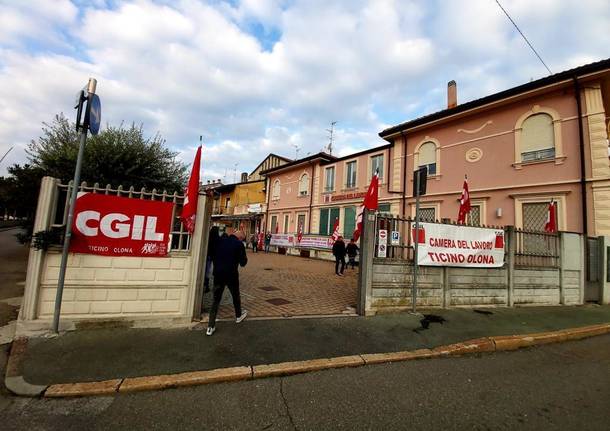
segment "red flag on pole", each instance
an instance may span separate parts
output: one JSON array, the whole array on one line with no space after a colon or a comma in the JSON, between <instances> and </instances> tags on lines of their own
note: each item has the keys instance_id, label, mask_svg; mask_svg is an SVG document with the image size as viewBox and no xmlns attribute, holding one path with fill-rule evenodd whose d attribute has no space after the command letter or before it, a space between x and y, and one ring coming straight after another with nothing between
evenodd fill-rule
<instances>
[{"instance_id":1,"label":"red flag on pole","mask_svg":"<svg viewBox=\"0 0 610 431\"><path fill-rule=\"evenodd\" d=\"M378 200L379 178L379 174L378 169L374 174L372 178L366 195L362 204L359 209L356 224L356 228L353 234L354 241L358 241L361 233L364 209L373 210L378 210Z\"/></svg>"},{"instance_id":2,"label":"red flag on pole","mask_svg":"<svg viewBox=\"0 0 610 431\"><path fill-rule=\"evenodd\" d=\"M299 223L298 228L297 238L297 242L300 243L302 239L303 235L303 227L302 223Z\"/></svg>"},{"instance_id":3,"label":"red flag on pole","mask_svg":"<svg viewBox=\"0 0 610 431\"><path fill-rule=\"evenodd\" d=\"M556 204L553 200L549 204L547 214L547 221L544 228L546 232L553 233L557 232L556 219Z\"/></svg>"},{"instance_id":4,"label":"red flag on pole","mask_svg":"<svg viewBox=\"0 0 610 431\"><path fill-rule=\"evenodd\" d=\"M333 232L331 236L331 238L333 242L337 240L339 236L339 220L338 216L335 220L333 227Z\"/></svg>"},{"instance_id":5,"label":"red flag on pole","mask_svg":"<svg viewBox=\"0 0 610 431\"><path fill-rule=\"evenodd\" d=\"M279 224L280 223L276 224L275 231L276 234L279 233Z\"/></svg>"},{"instance_id":6,"label":"red flag on pole","mask_svg":"<svg viewBox=\"0 0 610 431\"><path fill-rule=\"evenodd\" d=\"M197 209L200 177L200 163L202 147L201 144L197 150L188 184L185 190L185 195L183 207L180 217L187 231L192 234L194 230Z\"/></svg>"},{"instance_id":7,"label":"red flag on pole","mask_svg":"<svg viewBox=\"0 0 610 431\"><path fill-rule=\"evenodd\" d=\"M459 211L458 218L457 222L463 224L466 222L466 215L470 212L471 208L469 191L468 186L467 178L465 178L463 185L463 190L460 199L460 206Z\"/></svg>"}]
</instances>

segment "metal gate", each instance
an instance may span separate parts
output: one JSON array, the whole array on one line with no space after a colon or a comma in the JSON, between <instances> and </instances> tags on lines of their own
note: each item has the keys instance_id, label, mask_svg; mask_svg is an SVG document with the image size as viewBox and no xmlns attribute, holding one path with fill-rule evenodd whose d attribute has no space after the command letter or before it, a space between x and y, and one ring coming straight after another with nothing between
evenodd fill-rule
<instances>
[{"instance_id":1,"label":"metal gate","mask_svg":"<svg viewBox=\"0 0 610 431\"><path fill-rule=\"evenodd\" d=\"M603 282L601 274L603 274L600 259L600 246L597 238L587 238L587 256L586 265L587 269L586 273L585 302L596 302L600 301L601 285Z\"/></svg>"}]
</instances>

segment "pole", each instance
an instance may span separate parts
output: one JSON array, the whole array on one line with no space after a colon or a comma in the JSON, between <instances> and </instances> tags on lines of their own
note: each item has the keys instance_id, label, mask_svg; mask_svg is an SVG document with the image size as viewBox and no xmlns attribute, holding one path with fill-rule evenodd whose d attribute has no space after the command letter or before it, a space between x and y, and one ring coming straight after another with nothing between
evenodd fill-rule
<instances>
[{"instance_id":1,"label":"pole","mask_svg":"<svg viewBox=\"0 0 610 431\"><path fill-rule=\"evenodd\" d=\"M72 231L71 229L73 221L75 203L77 196L80 180L82 162L89 124L86 121L81 127L81 133L79 143L79 149L76 164L68 210L68 214L66 223L65 234L56 295L53 322L53 333L59 333L59 322L67 264L68 255ZM86 106L87 114L90 109L90 95L95 94L97 81L90 77L87 89L88 96L87 107ZM86 114L85 116L86 120L90 116Z\"/></svg>"},{"instance_id":2,"label":"pole","mask_svg":"<svg viewBox=\"0 0 610 431\"><path fill-rule=\"evenodd\" d=\"M412 286L412 313L416 313L417 288L418 268L418 255L419 233L420 211L420 197L419 193L420 187L419 183L421 179L418 171L415 179L416 181L416 203L415 226L414 251L413 283Z\"/></svg>"}]
</instances>

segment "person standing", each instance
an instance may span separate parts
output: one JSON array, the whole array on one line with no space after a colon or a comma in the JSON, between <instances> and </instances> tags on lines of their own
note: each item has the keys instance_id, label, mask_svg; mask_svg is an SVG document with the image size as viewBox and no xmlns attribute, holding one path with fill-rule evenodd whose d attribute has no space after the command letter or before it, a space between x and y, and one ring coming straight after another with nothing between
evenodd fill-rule
<instances>
[{"instance_id":1,"label":"person standing","mask_svg":"<svg viewBox=\"0 0 610 431\"><path fill-rule=\"evenodd\" d=\"M213 265L214 287L214 298L210 314L206 335L211 336L215 331L216 317L225 287L228 287L232 297L236 318L236 323L240 323L247 317L247 310L242 311L240 298L238 266L245 267L248 261L245 248L243 242L245 239L245 233L238 231L220 239L217 245Z\"/></svg>"},{"instance_id":2,"label":"person standing","mask_svg":"<svg viewBox=\"0 0 610 431\"><path fill-rule=\"evenodd\" d=\"M335 265L335 271L336 275L342 276L345 268L345 263L346 247L342 236L338 236L337 240L333 243L332 252L335 257L336 262ZM338 268L341 263L341 269Z\"/></svg>"},{"instance_id":3,"label":"person standing","mask_svg":"<svg viewBox=\"0 0 610 431\"><path fill-rule=\"evenodd\" d=\"M265 253L268 253L269 251L272 236L269 231L268 233L267 231L265 238Z\"/></svg>"},{"instance_id":4,"label":"person standing","mask_svg":"<svg viewBox=\"0 0 610 431\"><path fill-rule=\"evenodd\" d=\"M250 242L252 247L253 252L257 253L257 241L256 234L252 234L250 238Z\"/></svg>"},{"instance_id":5,"label":"person standing","mask_svg":"<svg viewBox=\"0 0 610 431\"><path fill-rule=\"evenodd\" d=\"M351 239L347 246L346 245L346 250L348 258L348 264L352 266L351 267L353 270L355 266L355 260L358 253L359 248L355 242L353 237Z\"/></svg>"}]
</instances>

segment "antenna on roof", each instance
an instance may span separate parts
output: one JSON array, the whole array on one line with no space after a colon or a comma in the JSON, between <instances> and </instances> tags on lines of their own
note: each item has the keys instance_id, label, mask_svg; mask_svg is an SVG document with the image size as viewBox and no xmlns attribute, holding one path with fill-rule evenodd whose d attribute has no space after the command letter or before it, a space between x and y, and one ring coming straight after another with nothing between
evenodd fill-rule
<instances>
[{"instance_id":1,"label":"antenna on roof","mask_svg":"<svg viewBox=\"0 0 610 431\"><path fill-rule=\"evenodd\" d=\"M234 169L233 176L233 183L236 183L236 174L238 163L234 163L234 167L233 171Z\"/></svg>"},{"instance_id":2,"label":"antenna on roof","mask_svg":"<svg viewBox=\"0 0 610 431\"><path fill-rule=\"evenodd\" d=\"M300 147L296 144L292 144L292 145L295 149L295 160L299 159L298 158L298 154L300 150Z\"/></svg>"},{"instance_id":3,"label":"antenna on roof","mask_svg":"<svg viewBox=\"0 0 610 431\"><path fill-rule=\"evenodd\" d=\"M328 153L332 155L333 146L334 140L334 127L337 122L338 121L332 121L331 123L331 127L330 129L326 129L329 133L329 143L327 147Z\"/></svg>"}]
</instances>

